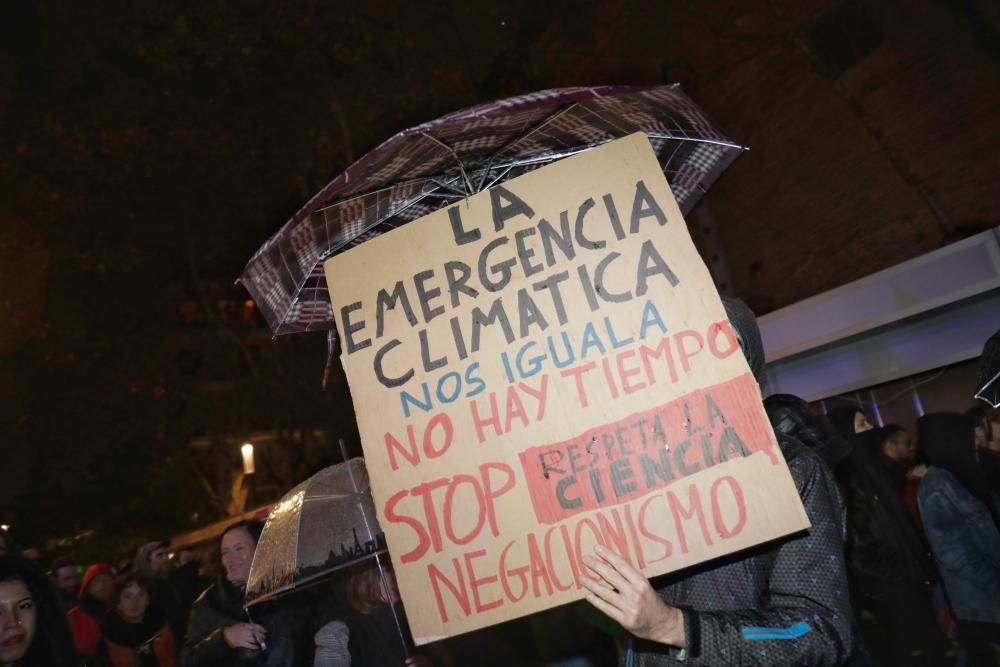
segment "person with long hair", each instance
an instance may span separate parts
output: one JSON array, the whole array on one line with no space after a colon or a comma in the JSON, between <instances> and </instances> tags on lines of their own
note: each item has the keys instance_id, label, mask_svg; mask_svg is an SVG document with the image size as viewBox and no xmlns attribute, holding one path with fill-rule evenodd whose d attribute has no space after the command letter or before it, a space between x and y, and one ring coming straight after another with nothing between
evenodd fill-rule
<instances>
[{"instance_id":1,"label":"person with long hair","mask_svg":"<svg viewBox=\"0 0 1000 667\"><path fill-rule=\"evenodd\" d=\"M350 666L355 667L383 666L390 667L429 667L432 663L428 656L412 654L413 646L409 640L404 609L401 604L394 571L390 565L379 566L374 560L369 560L352 568L348 576L346 593L348 610L345 620L349 632Z\"/></svg>"},{"instance_id":2,"label":"person with long hair","mask_svg":"<svg viewBox=\"0 0 1000 667\"><path fill-rule=\"evenodd\" d=\"M112 599L114 606L101 623L101 630L108 659L113 667L176 667L176 651L175 640L165 612L157 606L151 606L152 593L150 584L136 572L122 577L115 584L115 593Z\"/></svg>"},{"instance_id":3,"label":"person with long hair","mask_svg":"<svg viewBox=\"0 0 1000 667\"><path fill-rule=\"evenodd\" d=\"M76 664L65 616L57 601L57 595L47 576L28 560L14 555L0 556L0 664L4 667L72 667Z\"/></svg>"}]
</instances>

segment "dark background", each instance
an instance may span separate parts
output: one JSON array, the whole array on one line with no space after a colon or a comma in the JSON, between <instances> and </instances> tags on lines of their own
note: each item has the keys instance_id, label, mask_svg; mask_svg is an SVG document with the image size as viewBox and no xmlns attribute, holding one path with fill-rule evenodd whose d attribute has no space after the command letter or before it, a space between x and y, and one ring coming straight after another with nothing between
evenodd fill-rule
<instances>
[{"instance_id":1,"label":"dark background","mask_svg":"<svg viewBox=\"0 0 1000 667\"><path fill-rule=\"evenodd\" d=\"M0 392L0 518L22 543L82 554L108 554L154 535L169 535L224 517L246 502L247 485L239 477L238 445L249 438L259 445L251 503L275 498L319 467L338 459L337 438L359 452L350 400L339 365L326 391L320 388L327 343L321 334L272 338L235 278L251 255L300 205L343 168L398 130L489 99L565 85L679 83L732 138L752 148L722 177L688 222L721 290L744 297L759 315L999 224L996 184L1000 165L1000 9L990 1L810 0L663 2L366 2L5 2L0 9L0 221Z\"/></svg>"}]
</instances>

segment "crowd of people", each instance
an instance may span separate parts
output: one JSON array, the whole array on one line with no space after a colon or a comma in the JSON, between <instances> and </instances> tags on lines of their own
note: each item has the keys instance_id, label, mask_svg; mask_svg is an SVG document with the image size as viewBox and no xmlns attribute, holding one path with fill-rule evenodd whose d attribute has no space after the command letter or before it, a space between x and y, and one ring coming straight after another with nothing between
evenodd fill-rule
<instances>
[{"instance_id":1,"label":"crowd of people","mask_svg":"<svg viewBox=\"0 0 1000 667\"><path fill-rule=\"evenodd\" d=\"M222 572L213 583L202 578L206 567L185 550L172 554L166 541L143 544L129 568L92 563L78 580L76 563L56 560L46 573L0 536L0 665L7 667L222 667L245 665L325 667L371 666L542 665L556 667L691 665L1000 665L1000 412L978 407L966 413L932 413L918 418L915 437L901 426L874 427L862 406L839 407L824 414L793 395L773 395L763 402L812 527L803 533L649 581L612 551L599 545L585 560L590 569L578 578L588 601L415 649L405 638L406 618L388 559L369 559L308 590L247 610L243 594L263 524L245 520L227 527L218 543ZM764 367L763 347L752 313L740 301L725 299L726 310L751 369L760 378Z\"/></svg>"}]
</instances>

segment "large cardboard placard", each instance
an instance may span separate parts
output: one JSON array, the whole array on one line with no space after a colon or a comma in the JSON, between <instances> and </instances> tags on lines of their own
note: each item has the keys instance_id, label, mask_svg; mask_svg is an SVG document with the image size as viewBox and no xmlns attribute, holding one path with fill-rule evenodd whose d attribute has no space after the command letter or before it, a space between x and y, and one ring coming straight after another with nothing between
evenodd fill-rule
<instances>
[{"instance_id":1,"label":"large cardboard placard","mask_svg":"<svg viewBox=\"0 0 1000 667\"><path fill-rule=\"evenodd\" d=\"M419 645L582 598L582 557L601 541L650 576L676 570L806 528L809 524L764 412L759 393L706 268L695 249L647 138L639 133L555 163L454 204L326 261L325 268L374 494L414 638Z\"/></svg>"}]
</instances>

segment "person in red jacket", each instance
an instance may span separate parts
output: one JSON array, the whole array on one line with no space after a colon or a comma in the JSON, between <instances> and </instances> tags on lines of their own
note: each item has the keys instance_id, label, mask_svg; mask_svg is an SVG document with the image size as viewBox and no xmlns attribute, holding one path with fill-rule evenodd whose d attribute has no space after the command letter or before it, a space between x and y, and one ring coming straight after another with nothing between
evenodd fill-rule
<instances>
[{"instance_id":1,"label":"person in red jacket","mask_svg":"<svg viewBox=\"0 0 1000 667\"><path fill-rule=\"evenodd\" d=\"M133 573L121 578L116 584L115 607L106 615L101 627L107 659L113 667L176 667L176 644L166 613L156 606L151 606L151 585L138 574Z\"/></svg>"},{"instance_id":2,"label":"person in red jacket","mask_svg":"<svg viewBox=\"0 0 1000 667\"><path fill-rule=\"evenodd\" d=\"M88 657L96 655L101 637L100 622L107 611L112 594L113 580L113 568L107 564L94 564L87 569L82 579L78 602L67 614L75 649L78 655Z\"/></svg>"}]
</instances>

